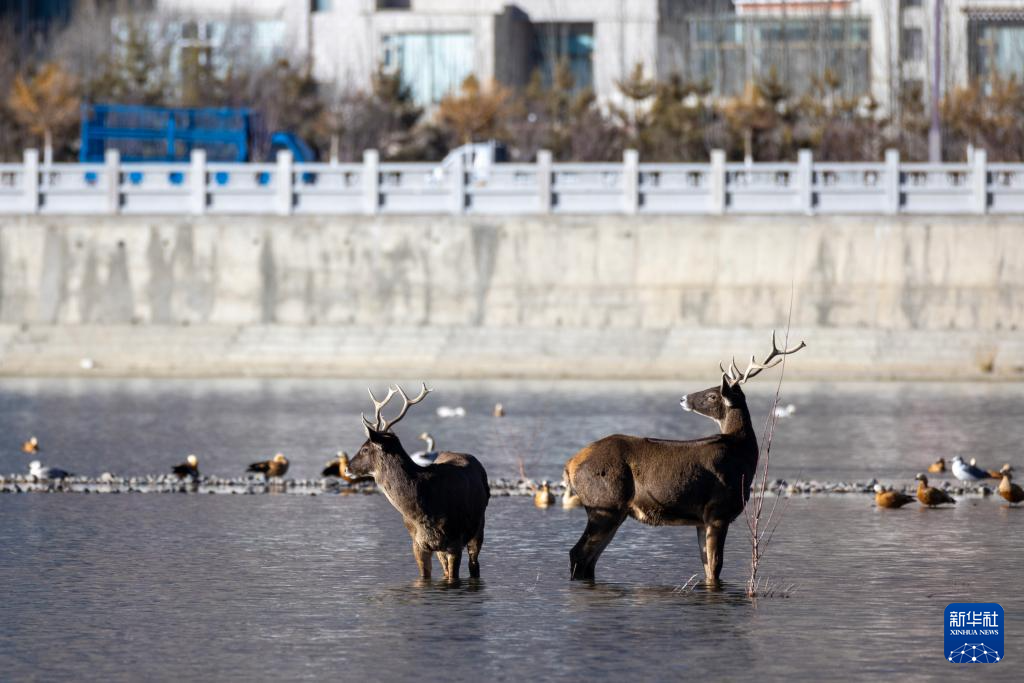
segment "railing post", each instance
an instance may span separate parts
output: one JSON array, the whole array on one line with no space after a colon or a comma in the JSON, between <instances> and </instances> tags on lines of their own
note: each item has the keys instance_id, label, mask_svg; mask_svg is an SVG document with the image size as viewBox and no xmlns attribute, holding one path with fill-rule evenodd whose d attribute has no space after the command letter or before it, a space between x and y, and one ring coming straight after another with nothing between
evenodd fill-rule
<instances>
[{"instance_id":1,"label":"railing post","mask_svg":"<svg viewBox=\"0 0 1024 683\"><path fill-rule=\"evenodd\" d=\"M292 213L293 196L292 154L290 150L278 150L276 159L275 212L279 215L288 215Z\"/></svg>"},{"instance_id":2,"label":"railing post","mask_svg":"<svg viewBox=\"0 0 1024 683\"><path fill-rule=\"evenodd\" d=\"M709 184L711 194L710 198L709 213L716 215L724 214L726 206L726 156L724 150L714 149L710 155L710 173Z\"/></svg>"},{"instance_id":3,"label":"railing post","mask_svg":"<svg viewBox=\"0 0 1024 683\"><path fill-rule=\"evenodd\" d=\"M637 150L627 149L623 155L623 209L625 214L637 214L639 207L639 154Z\"/></svg>"},{"instance_id":4,"label":"railing post","mask_svg":"<svg viewBox=\"0 0 1024 683\"><path fill-rule=\"evenodd\" d=\"M379 191L379 154L377 150L364 150L361 184L363 192L363 214L372 215L378 213L380 202Z\"/></svg>"},{"instance_id":5,"label":"railing post","mask_svg":"<svg viewBox=\"0 0 1024 683\"><path fill-rule=\"evenodd\" d=\"M459 214L463 213L465 209L466 189L466 178L465 159L462 153L459 153L454 156L450 169L449 167L450 179L449 212L453 214Z\"/></svg>"},{"instance_id":6,"label":"railing post","mask_svg":"<svg viewBox=\"0 0 1024 683\"><path fill-rule=\"evenodd\" d=\"M115 214L120 211L120 157L118 149L106 149L104 155L104 162L105 166L104 171L107 183L107 192L106 213Z\"/></svg>"},{"instance_id":7,"label":"railing post","mask_svg":"<svg viewBox=\"0 0 1024 683\"><path fill-rule=\"evenodd\" d=\"M551 213L552 204L552 170L553 160L551 151L542 149L537 152L536 170L539 204L539 212L543 214Z\"/></svg>"},{"instance_id":8,"label":"railing post","mask_svg":"<svg viewBox=\"0 0 1024 683\"><path fill-rule=\"evenodd\" d=\"M811 150L807 149L800 149L798 153L797 180L798 202L798 210L806 215L812 215L814 211L813 180L813 154Z\"/></svg>"},{"instance_id":9,"label":"railing post","mask_svg":"<svg viewBox=\"0 0 1024 683\"><path fill-rule=\"evenodd\" d=\"M973 150L973 155L970 161L972 166L972 176L973 190L972 194L973 204L973 213L979 214L983 214L987 213L988 199L987 152L984 148Z\"/></svg>"},{"instance_id":10,"label":"railing post","mask_svg":"<svg viewBox=\"0 0 1024 683\"><path fill-rule=\"evenodd\" d=\"M26 149L23 154L22 203L22 212L33 214L39 212L39 151L35 149Z\"/></svg>"},{"instance_id":11,"label":"railing post","mask_svg":"<svg viewBox=\"0 0 1024 683\"><path fill-rule=\"evenodd\" d=\"M190 152L189 185L189 199L188 206L190 214L201 215L205 213L207 206L207 187L206 154L205 149L194 149Z\"/></svg>"},{"instance_id":12,"label":"railing post","mask_svg":"<svg viewBox=\"0 0 1024 683\"><path fill-rule=\"evenodd\" d=\"M901 203L900 155L898 150L888 148L885 152L885 177L886 199L885 213L893 215L900 213Z\"/></svg>"}]
</instances>

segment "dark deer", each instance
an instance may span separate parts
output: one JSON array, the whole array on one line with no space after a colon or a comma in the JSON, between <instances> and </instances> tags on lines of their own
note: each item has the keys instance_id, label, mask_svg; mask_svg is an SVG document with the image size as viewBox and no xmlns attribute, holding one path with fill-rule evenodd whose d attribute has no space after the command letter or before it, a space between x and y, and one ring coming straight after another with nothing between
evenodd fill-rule
<instances>
[{"instance_id":1,"label":"dark deer","mask_svg":"<svg viewBox=\"0 0 1024 683\"><path fill-rule=\"evenodd\" d=\"M484 537L485 512L489 499L489 487L485 470L473 455L442 451L429 467L421 467L412 460L392 430L412 406L422 401L430 391L424 383L419 395L411 401L400 387L390 388L385 398L380 402L369 392L375 407L373 423L362 416L367 439L349 464L348 477L373 478L390 503L403 515L405 525L412 539L413 551L422 578L430 579L433 553L437 554L446 579L451 582L458 581L463 547L468 549L470 577L480 577L479 555ZM403 399L403 406L395 418L387 422L380 414L396 393Z\"/></svg>"},{"instance_id":2,"label":"dark deer","mask_svg":"<svg viewBox=\"0 0 1024 683\"><path fill-rule=\"evenodd\" d=\"M571 579L594 579L597 560L627 516L652 526L673 525L695 526L707 583L717 586L722 567L724 546L729 525L742 511L750 495L750 488L760 453L742 385L762 371L780 364L785 356L804 348L804 342L789 350L778 349L773 332L773 350L760 364L752 357L747 370L741 373L733 361L728 369L722 368L722 384L682 397L682 408L716 420L722 434L694 440L677 441L621 435L608 436L585 447L568 461L564 473L566 482L578 496L588 515L587 527L570 553Z\"/></svg>"}]
</instances>

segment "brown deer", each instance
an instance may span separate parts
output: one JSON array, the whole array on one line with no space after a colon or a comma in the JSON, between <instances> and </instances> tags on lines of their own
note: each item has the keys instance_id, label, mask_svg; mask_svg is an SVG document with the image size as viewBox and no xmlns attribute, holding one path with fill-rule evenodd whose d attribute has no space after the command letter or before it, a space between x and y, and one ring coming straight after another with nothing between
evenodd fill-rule
<instances>
[{"instance_id":1,"label":"brown deer","mask_svg":"<svg viewBox=\"0 0 1024 683\"><path fill-rule=\"evenodd\" d=\"M567 462L564 473L566 483L577 494L589 517L585 531L570 553L570 575L572 579L594 579L597 560L627 516L652 526L673 525L695 526L707 583L717 586L722 567L724 547L729 524L744 510L760 453L742 385L762 371L777 366L785 356L806 347L803 342L790 350L779 349L773 332L773 349L761 364L752 356L747 370L741 373L734 360L728 369L722 368L722 384L682 397L681 407L717 421L721 434L694 440L678 441L612 434L583 448Z\"/></svg>"},{"instance_id":2,"label":"brown deer","mask_svg":"<svg viewBox=\"0 0 1024 683\"><path fill-rule=\"evenodd\" d=\"M373 422L362 417L367 439L349 463L347 477L356 478L372 477L392 505L402 514L405 525L412 539L413 551L422 579L431 578L432 553L436 553L448 582L458 581L463 547L468 549L470 577L480 577L479 555L484 537L485 512L490 495L486 471L473 455L442 451L429 467L421 467L412 460L392 430L412 406L422 401L430 391L424 383L419 395L411 401L400 387L390 388L384 399L379 401L369 392L376 410ZM396 393L404 400L397 417L387 422L380 414Z\"/></svg>"}]
</instances>

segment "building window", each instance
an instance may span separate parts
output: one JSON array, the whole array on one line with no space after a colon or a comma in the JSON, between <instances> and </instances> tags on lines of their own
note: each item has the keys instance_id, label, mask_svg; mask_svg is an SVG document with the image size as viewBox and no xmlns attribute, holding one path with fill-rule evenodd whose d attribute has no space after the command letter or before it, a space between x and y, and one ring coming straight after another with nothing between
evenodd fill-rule
<instances>
[{"instance_id":1,"label":"building window","mask_svg":"<svg viewBox=\"0 0 1024 683\"><path fill-rule=\"evenodd\" d=\"M551 86L554 80L555 71L561 61L567 63L574 79L574 86L577 90L593 86L593 23L538 22L533 24L534 42L531 61L533 69L539 70L545 86Z\"/></svg>"},{"instance_id":2,"label":"building window","mask_svg":"<svg viewBox=\"0 0 1024 683\"><path fill-rule=\"evenodd\" d=\"M905 9L912 8L918 8L922 7L922 0L901 0L901 8Z\"/></svg>"},{"instance_id":3,"label":"building window","mask_svg":"<svg viewBox=\"0 0 1024 683\"><path fill-rule=\"evenodd\" d=\"M697 17L681 22L673 35L661 38L672 43L671 50L683 58L667 68L679 71L695 83L706 83L715 96L733 96L742 92L747 82L766 79L772 72L797 95L807 92L829 70L838 77L840 91L847 96L861 95L870 91L870 20L836 17L814 18L755 18L718 15L710 17Z\"/></svg>"},{"instance_id":4,"label":"building window","mask_svg":"<svg viewBox=\"0 0 1024 683\"><path fill-rule=\"evenodd\" d=\"M377 0L376 5L377 10L407 10L411 9L411 0Z\"/></svg>"},{"instance_id":5,"label":"building window","mask_svg":"<svg viewBox=\"0 0 1024 683\"><path fill-rule=\"evenodd\" d=\"M325 12L333 10L333 0L310 0L310 8L312 12Z\"/></svg>"},{"instance_id":6,"label":"building window","mask_svg":"<svg viewBox=\"0 0 1024 683\"><path fill-rule=\"evenodd\" d=\"M417 103L423 105L436 104L449 92L457 90L466 77L473 73L473 39L469 33L398 33L383 35L382 40L382 62L385 69L399 73L402 85L408 89Z\"/></svg>"},{"instance_id":7,"label":"building window","mask_svg":"<svg viewBox=\"0 0 1024 683\"><path fill-rule=\"evenodd\" d=\"M904 28L902 32L901 47L901 56L904 61L918 61L922 59L924 52L923 33L920 28Z\"/></svg>"},{"instance_id":8,"label":"building window","mask_svg":"<svg viewBox=\"0 0 1024 683\"><path fill-rule=\"evenodd\" d=\"M985 80L996 75L1006 78L1015 76L1019 79L1024 78L1024 14L996 16L991 19L969 19L968 30L970 44L969 62L971 75Z\"/></svg>"}]
</instances>

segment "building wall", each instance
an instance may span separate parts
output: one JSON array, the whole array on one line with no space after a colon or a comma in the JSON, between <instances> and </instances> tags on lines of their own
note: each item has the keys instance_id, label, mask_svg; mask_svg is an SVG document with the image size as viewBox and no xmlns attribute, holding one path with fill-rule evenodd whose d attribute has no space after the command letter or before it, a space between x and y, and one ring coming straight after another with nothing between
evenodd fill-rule
<instances>
[{"instance_id":1,"label":"building wall","mask_svg":"<svg viewBox=\"0 0 1024 683\"><path fill-rule=\"evenodd\" d=\"M411 10L376 11L374 2L357 2L335 3L329 11L313 13L311 21L313 50L316 73L322 78L335 79L354 88L369 88L371 75L381 56L381 37L389 33L414 32L470 32L474 38L475 75L486 82L500 74L494 56L505 48L495 41L495 23L507 3L502 0L446 0L441 2L413 2ZM600 96L616 97L615 81L627 76L635 63L642 62L652 71L655 61L657 22L657 0L636 0L626 3L609 0L571 0L554 4L546 0L524 0L513 4L533 22L589 22L594 24L594 87Z\"/></svg>"},{"instance_id":2,"label":"building wall","mask_svg":"<svg viewBox=\"0 0 1024 683\"><path fill-rule=\"evenodd\" d=\"M427 217L273 218L37 217L0 218L0 372L67 372L88 356L109 369L149 368L162 372L314 372L325 367L344 374L386 357L385 369L397 372L428 367L473 375L667 376L686 369L708 372L723 356L761 351L771 328L784 326L792 299L792 324L813 348L800 365L807 372L834 376L1021 377L1024 372L1024 248L1018 219L985 217L751 218L585 217L477 218Z\"/></svg>"}]
</instances>

